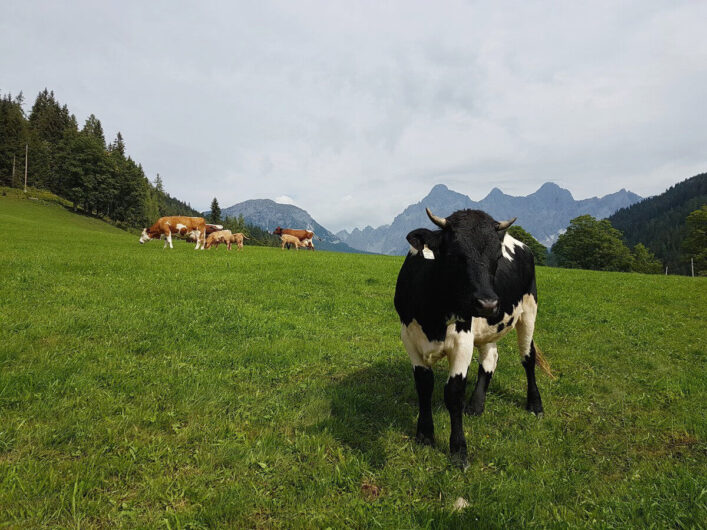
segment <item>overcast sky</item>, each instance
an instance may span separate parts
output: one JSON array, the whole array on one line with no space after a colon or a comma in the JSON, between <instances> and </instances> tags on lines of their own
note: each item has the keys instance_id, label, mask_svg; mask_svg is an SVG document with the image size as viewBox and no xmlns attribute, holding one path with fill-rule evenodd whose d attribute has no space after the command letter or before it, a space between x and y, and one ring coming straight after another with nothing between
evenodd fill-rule
<instances>
[{"instance_id":1,"label":"overcast sky","mask_svg":"<svg viewBox=\"0 0 707 530\"><path fill-rule=\"evenodd\" d=\"M549 179L571 190L576 199L611 193L623 187L645 196L659 193L677 181L707 170L707 2L652 1L620 2L389 2L379 1L189 2L7 1L0 17L0 92L25 93L28 111L38 92L47 86L76 115L81 125L91 112L101 120L109 141L121 130L130 155L142 165L151 181L159 172L169 193L204 210L215 195L223 207L251 198L270 198L299 205L330 230L386 224L407 205L418 201L438 182L479 201L496 185L509 194L526 195Z\"/></svg>"}]
</instances>

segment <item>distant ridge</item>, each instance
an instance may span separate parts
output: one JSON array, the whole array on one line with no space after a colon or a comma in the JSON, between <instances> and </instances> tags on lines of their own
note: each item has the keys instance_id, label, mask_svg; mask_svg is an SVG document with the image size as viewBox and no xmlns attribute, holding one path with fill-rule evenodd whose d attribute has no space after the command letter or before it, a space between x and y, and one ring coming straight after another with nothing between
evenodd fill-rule
<instances>
[{"instance_id":1,"label":"distant ridge","mask_svg":"<svg viewBox=\"0 0 707 530\"><path fill-rule=\"evenodd\" d=\"M624 189L600 198L595 197L578 201L574 199L570 191L548 181L535 192L527 196L513 196L505 194L498 188L493 188L485 198L478 202L441 184L434 186L420 202L409 206L395 218L391 224L375 228L354 229L351 233L342 230L336 234L340 239L356 249L385 254L403 254L409 249L405 237L409 231L419 227L432 227L424 211L426 206L438 215L445 216L459 209L482 209L497 219L518 218L517 223L522 226L544 245L551 246L573 218L583 214L589 214L599 218L607 217L619 209L641 201L641 196Z\"/></svg>"},{"instance_id":2,"label":"distant ridge","mask_svg":"<svg viewBox=\"0 0 707 530\"><path fill-rule=\"evenodd\" d=\"M686 217L692 212L707 203L707 173L702 173L687 179L672 186L663 193L643 200L626 208L622 208L609 217L610 224L623 232L625 241L632 247L640 242L652 251L668 266L669 272L685 274L689 274L689 264L682 260L682 242L685 237Z\"/></svg>"}]
</instances>

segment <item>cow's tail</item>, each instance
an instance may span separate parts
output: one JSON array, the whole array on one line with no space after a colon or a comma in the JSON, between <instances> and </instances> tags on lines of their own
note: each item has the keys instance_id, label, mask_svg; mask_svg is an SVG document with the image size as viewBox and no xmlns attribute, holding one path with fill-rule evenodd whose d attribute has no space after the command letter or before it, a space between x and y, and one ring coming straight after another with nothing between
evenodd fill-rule
<instances>
[{"instance_id":1,"label":"cow's tail","mask_svg":"<svg viewBox=\"0 0 707 530\"><path fill-rule=\"evenodd\" d=\"M552 372L549 363L544 356L542 352L537 345L533 342L536 355L535 356L536 365L551 379L555 379L556 377Z\"/></svg>"}]
</instances>

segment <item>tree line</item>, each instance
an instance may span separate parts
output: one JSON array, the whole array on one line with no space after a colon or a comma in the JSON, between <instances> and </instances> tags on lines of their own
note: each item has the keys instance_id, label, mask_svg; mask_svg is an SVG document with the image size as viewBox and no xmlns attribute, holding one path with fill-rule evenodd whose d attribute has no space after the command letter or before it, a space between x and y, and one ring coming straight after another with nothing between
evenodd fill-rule
<instances>
[{"instance_id":1,"label":"tree line","mask_svg":"<svg viewBox=\"0 0 707 530\"><path fill-rule=\"evenodd\" d=\"M152 223L156 218L166 215L200 215L189 204L172 197L164 191L159 174L153 183L148 180L141 165L126 154L125 140L119 131L115 139L107 144L100 120L92 113L81 127L66 105L60 104L53 92L46 89L39 93L28 115L23 111L24 98L21 92L16 98L9 94L0 96L0 184L13 187L23 187L26 145L30 154L27 170L29 186L48 190L70 201L74 209L113 220L118 226L138 228Z\"/></svg>"}]
</instances>

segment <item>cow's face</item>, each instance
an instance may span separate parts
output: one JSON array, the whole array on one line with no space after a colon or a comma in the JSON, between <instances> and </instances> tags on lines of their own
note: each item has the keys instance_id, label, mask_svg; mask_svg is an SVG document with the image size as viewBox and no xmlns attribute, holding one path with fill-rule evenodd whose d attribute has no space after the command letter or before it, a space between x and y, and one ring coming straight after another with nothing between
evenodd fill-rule
<instances>
[{"instance_id":1,"label":"cow's face","mask_svg":"<svg viewBox=\"0 0 707 530\"><path fill-rule=\"evenodd\" d=\"M506 230L516 219L498 223L486 213L475 210L459 210L445 219L433 215L428 209L428 217L442 229L434 231L418 229L408 233L407 240L411 244L414 253L422 253L423 258L436 260L442 284L447 292L463 293L463 305L460 309L466 314L479 317L491 317L498 311L499 303L498 296L493 287L498 263L502 256L502 242Z\"/></svg>"},{"instance_id":2,"label":"cow's face","mask_svg":"<svg viewBox=\"0 0 707 530\"><path fill-rule=\"evenodd\" d=\"M148 233L146 228L143 229L139 242L141 244L143 244L151 239L150 235Z\"/></svg>"},{"instance_id":3,"label":"cow's face","mask_svg":"<svg viewBox=\"0 0 707 530\"><path fill-rule=\"evenodd\" d=\"M278 226L273 232L274 235L282 235L282 228Z\"/></svg>"}]
</instances>

